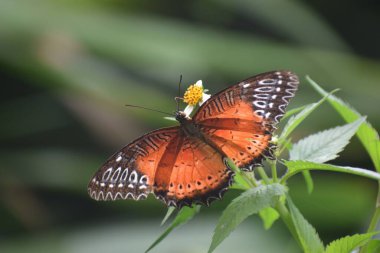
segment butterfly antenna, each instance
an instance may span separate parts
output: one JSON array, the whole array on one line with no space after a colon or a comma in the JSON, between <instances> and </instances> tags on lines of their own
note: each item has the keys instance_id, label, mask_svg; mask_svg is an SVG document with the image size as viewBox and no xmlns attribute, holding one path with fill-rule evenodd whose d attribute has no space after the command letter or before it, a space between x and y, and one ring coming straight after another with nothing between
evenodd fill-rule
<instances>
[{"instance_id":1,"label":"butterfly antenna","mask_svg":"<svg viewBox=\"0 0 380 253\"><path fill-rule=\"evenodd\" d=\"M177 111L179 111L179 100L181 97L181 85L182 79L182 75L181 73L180 78L178 85L178 97L176 98L177 106Z\"/></svg>"},{"instance_id":2,"label":"butterfly antenna","mask_svg":"<svg viewBox=\"0 0 380 253\"><path fill-rule=\"evenodd\" d=\"M175 115L170 113L154 109L141 106L134 105L128 104L124 105L127 107L131 107L136 108L143 109L156 112L164 114L171 116L175 116Z\"/></svg>"}]
</instances>

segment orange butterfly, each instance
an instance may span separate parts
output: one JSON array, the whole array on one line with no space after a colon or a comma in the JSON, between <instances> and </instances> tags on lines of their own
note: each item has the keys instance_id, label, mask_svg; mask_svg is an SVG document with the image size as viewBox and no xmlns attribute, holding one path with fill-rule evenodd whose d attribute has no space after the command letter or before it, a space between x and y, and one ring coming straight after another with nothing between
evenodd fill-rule
<instances>
[{"instance_id":1,"label":"orange butterfly","mask_svg":"<svg viewBox=\"0 0 380 253\"><path fill-rule=\"evenodd\" d=\"M181 111L176 111L176 119L181 125L172 127L159 129L144 135L126 146L110 157L102 167L95 173L88 186L89 195L94 199L99 200L133 199L138 200L146 198L148 194L152 193L166 204L180 208L185 205L189 206L193 203L209 205L212 200L219 199L232 183L234 174L227 162L228 157L242 170L251 170L260 164L264 156L270 156L271 143L270 142L275 126L283 116L290 99L295 95L299 82L296 75L288 71L275 71L261 74L242 81L210 97L198 110L192 118Z\"/></svg>"}]
</instances>

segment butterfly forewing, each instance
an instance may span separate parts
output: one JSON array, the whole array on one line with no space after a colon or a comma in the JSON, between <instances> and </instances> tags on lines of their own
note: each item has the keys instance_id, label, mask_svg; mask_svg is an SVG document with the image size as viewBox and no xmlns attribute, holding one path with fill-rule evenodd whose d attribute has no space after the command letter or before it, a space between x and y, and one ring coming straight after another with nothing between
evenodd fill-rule
<instances>
[{"instance_id":1,"label":"butterfly forewing","mask_svg":"<svg viewBox=\"0 0 380 253\"><path fill-rule=\"evenodd\" d=\"M252 169L252 166L260 165L261 161L264 156L271 156L271 150L274 148L270 141L274 130L277 124L283 116L290 99L294 96L298 86L298 77L292 73L287 71L277 71L262 74L252 77L228 88L216 94L204 103L194 116L194 121L208 140L216 145L227 156L231 158L239 168L246 170Z\"/></svg>"},{"instance_id":2,"label":"butterfly forewing","mask_svg":"<svg viewBox=\"0 0 380 253\"><path fill-rule=\"evenodd\" d=\"M246 119L252 121L261 122L265 121L274 125L278 123L284 114L290 99L294 96L299 84L298 77L294 74L288 71L276 71L265 73L249 78L234 85L214 95L204 103L200 109L196 113L193 118L198 124L205 120L215 118L231 118ZM246 107L240 109L238 107Z\"/></svg>"}]
</instances>

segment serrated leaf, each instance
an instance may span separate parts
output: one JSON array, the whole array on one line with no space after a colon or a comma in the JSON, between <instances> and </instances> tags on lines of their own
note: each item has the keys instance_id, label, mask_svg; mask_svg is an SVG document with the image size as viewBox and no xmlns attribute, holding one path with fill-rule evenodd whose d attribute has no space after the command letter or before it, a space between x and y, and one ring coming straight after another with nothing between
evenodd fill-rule
<instances>
[{"instance_id":1,"label":"serrated leaf","mask_svg":"<svg viewBox=\"0 0 380 253\"><path fill-rule=\"evenodd\" d=\"M289 160L302 160L315 162L322 163L335 159L338 155L344 148L349 142L349 141L356 132L360 126L365 120L365 118L360 118L354 122L348 124L323 131L309 136L305 138L294 144L292 148L289 153Z\"/></svg>"},{"instance_id":2,"label":"serrated leaf","mask_svg":"<svg viewBox=\"0 0 380 253\"><path fill-rule=\"evenodd\" d=\"M309 136L299 141L298 143L294 144L292 148L289 152L290 160L304 160L316 162L323 163L336 158L338 153L342 151L345 146L349 143L349 141L358 129L360 125L364 122L365 118L359 118L358 120L352 123L339 127L331 129L315 134ZM306 184L309 195L313 190L313 181L311 175L309 171L302 171Z\"/></svg>"},{"instance_id":3,"label":"serrated leaf","mask_svg":"<svg viewBox=\"0 0 380 253\"><path fill-rule=\"evenodd\" d=\"M326 96L319 101L306 106L303 110L294 116L292 116L286 124L281 134L279 140L281 144L293 131L300 123L304 120L318 107L325 101L330 94L327 94ZM336 91L332 91L331 94L334 92Z\"/></svg>"},{"instance_id":4,"label":"serrated leaf","mask_svg":"<svg viewBox=\"0 0 380 253\"><path fill-rule=\"evenodd\" d=\"M302 161L299 160L295 161L284 161L285 166L288 168L288 171L281 180L282 183L292 176L302 171L313 170L320 170L340 172L361 176L369 178L376 180L380 180L380 174L376 172L360 168L351 167L345 166L339 166L328 164L324 164L307 161Z\"/></svg>"},{"instance_id":5,"label":"serrated leaf","mask_svg":"<svg viewBox=\"0 0 380 253\"><path fill-rule=\"evenodd\" d=\"M375 233L368 233L366 234L356 234L352 236L347 236L334 241L329 244L326 248L326 249L325 253L349 253L353 251L355 249L364 245L368 242L369 242L371 238Z\"/></svg>"},{"instance_id":6,"label":"serrated leaf","mask_svg":"<svg viewBox=\"0 0 380 253\"><path fill-rule=\"evenodd\" d=\"M370 156L372 161L374 164L377 171L380 172L380 142L379 135L375 129L373 128L369 122L365 122L359 129L357 133L358 137ZM328 98L329 103L333 106L346 122L352 122L356 120L362 116L347 103L342 100L334 95L330 95ZM327 92L324 90L315 82L308 76L306 78L311 85L323 96L326 96Z\"/></svg>"},{"instance_id":7,"label":"serrated leaf","mask_svg":"<svg viewBox=\"0 0 380 253\"><path fill-rule=\"evenodd\" d=\"M238 197L234 199L224 211L215 229L211 245L208 252L212 252L237 226L249 216L253 214L257 213L264 208L274 205L278 198L286 193L286 187L280 184L271 184L269 185L264 185L254 188L249 189L243 193Z\"/></svg>"},{"instance_id":8,"label":"serrated leaf","mask_svg":"<svg viewBox=\"0 0 380 253\"><path fill-rule=\"evenodd\" d=\"M371 240L366 246L366 253L379 253L380 251L380 240Z\"/></svg>"},{"instance_id":9,"label":"serrated leaf","mask_svg":"<svg viewBox=\"0 0 380 253\"><path fill-rule=\"evenodd\" d=\"M199 212L200 208L200 206L196 205L198 206L190 207L184 207L179 211L177 215L173 221L165 230L152 244L145 252L147 252L154 248L157 244L158 244L175 228L187 222L191 219Z\"/></svg>"},{"instance_id":10,"label":"serrated leaf","mask_svg":"<svg viewBox=\"0 0 380 253\"><path fill-rule=\"evenodd\" d=\"M273 208L272 207L268 207L259 211L259 215L263 222L264 228L267 230L271 228L271 227L274 223L280 217L278 212Z\"/></svg>"},{"instance_id":11,"label":"serrated leaf","mask_svg":"<svg viewBox=\"0 0 380 253\"><path fill-rule=\"evenodd\" d=\"M303 216L291 200L288 195L287 201L290 213L298 236L301 244L305 253L324 253L324 246L317 233L315 229Z\"/></svg>"}]
</instances>

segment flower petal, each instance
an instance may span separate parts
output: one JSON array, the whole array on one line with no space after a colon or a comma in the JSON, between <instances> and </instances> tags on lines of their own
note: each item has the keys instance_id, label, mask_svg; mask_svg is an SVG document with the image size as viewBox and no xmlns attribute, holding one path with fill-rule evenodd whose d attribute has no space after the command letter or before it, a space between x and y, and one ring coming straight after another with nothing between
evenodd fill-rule
<instances>
[{"instance_id":1,"label":"flower petal","mask_svg":"<svg viewBox=\"0 0 380 253\"><path fill-rule=\"evenodd\" d=\"M203 87L202 80L198 80L194 85L196 86Z\"/></svg>"},{"instance_id":2,"label":"flower petal","mask_svg":"<svg viewBox=\"0 0 380 253\"><path fill-rule=\"evenodd\" d=\"M211 95L204 93L202 95L202 99L200 100L199 105L201 105L208 100L211 96Z\"/></svg>"},{"instance_id":3,"label":"flower petal","mask_svg":"<svg viewBox=\"0 0 380 253\"><path fill-rule=\"evenodd\" d=\"M185 109L184 110L184 114L185 112L186 116L190 116L190 115L194 109L195 107L192 105L187 105Z\"/></svg>"},{"instance_id":4,"label":"flower petal","mask_svg":"<svg viewBox=\"0 0 380 253\"><path fill-rule=\"evenodd\" d=\"M164 117L164 119L171 120L172 121L176 121L175 117Z\"/></svg>"}]
</instances>

